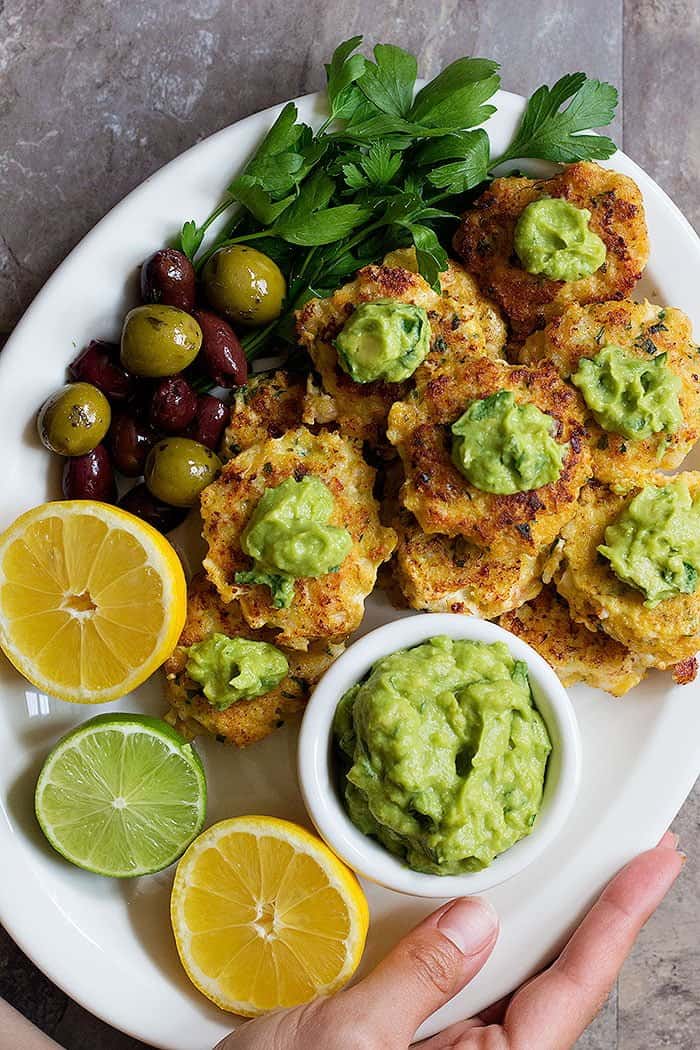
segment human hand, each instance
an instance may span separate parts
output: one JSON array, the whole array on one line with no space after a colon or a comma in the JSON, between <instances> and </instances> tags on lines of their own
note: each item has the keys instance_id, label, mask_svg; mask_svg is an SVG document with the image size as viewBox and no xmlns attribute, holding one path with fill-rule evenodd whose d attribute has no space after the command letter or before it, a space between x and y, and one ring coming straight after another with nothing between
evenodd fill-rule
<instances>
[{"instance_id":1,"label":"human hand","mask_svg":"<svg viewBox=\"0 0 700 1050\"><path fill-rule=\"evenodd\" d=\"M498 917L487 901L479 898L460 898L439 908L410 932L366 978L335 996L249 1021L217 1045L222 1050L406 1050L420 1024L459 991L480 971L491 953L498 937ZM418 1044L423 1050L569 1050L592 1020L604 1002L643 925L663 899L680 872L685 858L677 850L677 837L667 831L657 847L635 858L612 880L553 964L501 1003Z\"/></svg>"}]
</instances>

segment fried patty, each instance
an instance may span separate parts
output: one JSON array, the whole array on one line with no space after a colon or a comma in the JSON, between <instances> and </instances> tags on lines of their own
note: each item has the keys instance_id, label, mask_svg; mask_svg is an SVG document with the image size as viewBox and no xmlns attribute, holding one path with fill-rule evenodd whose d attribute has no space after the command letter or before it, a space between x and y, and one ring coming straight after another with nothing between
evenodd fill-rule
<instances>
[{"instance_id":1,"label":"fried patty","mask_svg":"<svg viewBox=\"0 0 700 1050\"><path fill-rule=\"evenodd\" d=\"M306 390L306 377L297 373L278 370L250 376L246 385L236 390L231 407L231 418L224 434L221 450L221 458L227 460L255 444L271 438L277 438L302 423L303 407Z\"/></svg>"},{"instance_id":2,"label":"fried patty","mask_svg":"<svg viewBox=\"0 0 700 1050\"><path fill-rule=\"evenodd\" d=\"M293 648L307 649L310 641L325 639L336 641L346 638L362 621L365 599L374 587L378 566L390 556L397 541L393 530L381 526L373 490L375 471L363 460L358 444L336 433L323 432L315 435L302 426L279 438L257 443L227 462L216 481L202 492L201 508L208 553L202 564L224 601L238 599L246 621L255 629L266 627L278 630L277 643ZM294 599L290 608L275 609L268 586L236 584L235 573L252 568L252 562L241 550L241 534L264 492L290 478L300 479L308 475L316 476L330 489L336 506L328 524L347 528L354 545L338 570L317 578L305 577L295 580Z\"/></svg>"},{"instance_id":3,"label":"fried patty","mask_svg":"<svg viewBox=\"0 0 700 1050\"><path fill-rule=\"evenodd\" d=\"M436 612L469 613L490 619L519 606L536 595L542 586L541 578L544 555L525 553L509 556L495 556L472 545L460 537L424 533L411 513L402 508L392 522L398 537L395 559L392 563L395 580L411 608Z\"/></svg>"},{"instance_id":4,"label":"fried patty","mask_svg":"<svg viewBox=\"0 0 700 1050\"><path fill-rule=\"evenodd\" d=\"M165 718L189 739L205 732L222 742L244 747L263 739L288 719L302 710L309 696L311 688L343 648L320 643L307 652L284 650L289 666L289 674L273 689L259 697L235 702L222 712L208 702L199 683L193 681L186 673L187 647L206 639L215 633L258 641L274 642L274 632L254 630L246 623L238 602L224 603L203 572L190 582L186 621L178 645L165 664L165 697L171 709Z\"/></svg>"},{"instance_id":5,"label":"fried patty","mask_svg":"<svg viewBox=\"0 0 700 1050\"><path fill-rule=\"evenodd\" d=\"M534 330L541 327L572 303L584 304L626 298L639 279L649 256L649 243L641 193L629 177L589 162L571 164L551 179L539 180L513 176L496 179L463 216L453 242L455 251L479 282L482 291L502 308L510 323L512 345L517 346ZM607 252L605 264L591 275L571 282L557 281L528 273L521 265L514 251L514 232L517 221L526 205L544 197L562 198L577 208L586 208L591 212L590 228L603 239Z\"/></svg>"},{"instance_id":6,"label":"fried patty","mask_svg":"<svg viewBox=\"0 0 700 1050\"><path fill-rule=\"evenodd\" d=\"M449 326L448 335L456 329L455 313L465 327L476 319L480 325L483 333L485 350L485 356L497 358L502 355L507 336L506 327L500 312L495 303L481 294L477 281L459 262L449 259L446 270L439 275L441 296L450 302L444 304L444 315ZM392 251L384 259L384 266L400 267L418 273L418 265L415 248L411 247Z\"/></svg>"},{"instance_id":7,"label":"fried patty","mask_svg":"<svg viewBox=\"0 0 700 1050\"><path fill-rule=\"evenodd\" d=\"M592 631L572 619L567 604L553 586L547 586L534 598L517 609L507 612L498 619L499 624L532 646L554 669L565 686L581 682L606 691L614 696L622 696L643 679L650 665L649 658L635 654L600 630Z\"/></svg>"},{"instance_id":8,"label":"fried patty","mask_svg":"<svg viewBox=\"0 0 700 1050\"><path fill-rule=\"evenodd\" d=\"M597 482L592 482L583 489L576 515L563 530L559 564L555 576L558 590L567 601L573 618L595 632L600 628L627 648L650 659L652 665L665 670L693 656L700 648L700 589L691 594L681 594L660 603L654 608L645 607L643 593L618 579L607 560L597 554L597 547L603 543L605 528L617 519L629 502L640 490L634 487L626 494L619 494ZM659 475L645 481L661 486L677 480L686 482L693 498L700 496L700 472L686 472L671 478Z\"/></svg>"},{"instance_id":9,"label":"fried patty","mask_svg":"<svg viewBox=\"0 0 700 1050\"><path fill-rule=\"evenodd\" d=\"M518 353L518 358L524 365L546 360L553 362L565 379L576 372L581 358L593 358L605 345L615 345L643 360L649 360L661 353L667 354L665 364L681 381L679 401L684 423L675 433L660 432L642 440L632 440L602 428L588 411L585 425L590 435L593 477L613 486L625 488L658 469L672 470L678 467L700 436L700 349L693 344L691 322L681 310L625 300L585 306L574 305L548 324L545 329L530 336Z\"/></svg>"},{"instance_id":10,"label":"fried patty","mask_svg":"<svg viewBox=\"0 0 700 1050\"><path fill-rule=\"evenodd\" d=\"M590 460L584 437L582 403L576 390L563 381L551 363L529 368L483 358L455 362L452 368L434 377L422 388L391 408L387 436L402 458L406 479L400 494L404 506L414 514L425 533L462 537L477 546L499 554L537 553L554 539L574 512L579 491L590 474ZM531 402L554 419L556 426L555 439L567 448L558 480L534 490L505 495L483 492L468 482L452 462L450 427L472 402L503 390L511 390L519 403Z\"/></svg>"},{"instance_id":11,"label":"fried patty","mask_svg":"<svg viewBox=\"0 0 700 1050\"><path fill-rule=\"evenodd\" d=\"M494 306L485 302L475 283L458 263L452 263L442 278L444 294L437 294L420 275L407 268L373 264L359 270L355 279L327 298L310 300L297 315L297 331L300 343L307 348L321 382L320 388L312 385L306 402L304 420L306 424L337 422L343 434L378 445L384 441L387 414L392 404L406 395L423 370L429 369L432 361L448 356L455 357L498 355L505 341L505 329ZM355 382L340 366L334 340L356 307L379 299L390 299L423 307L428 315L431 329L431 351L414 377L401 383L378 381L363 383Z\"/></svg>"}]
</instances>

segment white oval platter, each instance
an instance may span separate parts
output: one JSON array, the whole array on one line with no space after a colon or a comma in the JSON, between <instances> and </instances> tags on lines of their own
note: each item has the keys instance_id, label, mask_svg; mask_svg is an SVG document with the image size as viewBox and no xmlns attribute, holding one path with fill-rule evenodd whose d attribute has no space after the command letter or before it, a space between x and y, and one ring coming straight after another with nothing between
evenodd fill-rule
<instances>
[{"instance_id":1,"label":"white oval platter","mask_svg":"<svg viewBox=\"0 0 700 1050\"><path fill-rule=\"evenodd\" d=\"M168 902L173 870L132 882L109 881L68 866L45 843L33 817L33 788L42 760L59 734L101 710L163 711L158 676L121 702L96 708L74 706L35 694L0 656L0 920L23 949L50 978L95 1015L143 1041L168 1050L202 1050L215 1044L238 1020L216 1010L191 987L179 964L169 926ZM478 978L423 1026L426 1036L500 998L546 962L607 879L634 854L654 844L676 814L700 770L700 706L697 686L674 687L669 675L653 674L622 701L582 686L571 690L583 736L583 780L578 800L565 833L529 868L488 895L501 915L502 933L492 957ZM0 444L4 457L0 529L29 506L59 496L58 462L37 443L34 420L38 405L64 378L66 364L91 337L116 338L124 312L135 301L137 265L176 232L183 219L206 216L234 171L241 166L281 108L276 107L243 120L203 141L156 173L118 205L84 238L38 294L0 356ZM274 814L307 823L295 775L296 730L289 725L261 744L239 753L210 741L199 742L210 785L209 822L244 813ZM658 186L625 155L618 153L607 163L635 178L644 194L652 246L651 260L638 294L686 310L700 336L700 242L687 221ZM435 905L368 886L373 921L361 973L371 967L397 938ZM501 91L488 128L496 155L506 146L524 105L522 98ZM380 593L369 600L362 632L398 616ZM322 119L323 97L311 94L296 101L302 118L316 124ZM190 521L177 538L191 563L198 557L197 522Z\"/></svg>"}]
</instances>

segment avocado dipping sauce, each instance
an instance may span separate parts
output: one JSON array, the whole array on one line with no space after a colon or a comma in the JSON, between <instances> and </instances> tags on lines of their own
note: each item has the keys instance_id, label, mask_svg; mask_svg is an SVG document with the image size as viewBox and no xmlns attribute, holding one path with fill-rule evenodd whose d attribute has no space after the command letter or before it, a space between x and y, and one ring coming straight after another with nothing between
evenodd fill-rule
<instances>
[{"instance_id":1,"label":"avocado dipping sauce","mask_svg":"<svg viewBox=\"0 0 700 1050\"><path fill-rule=\"evenodd\" d=\"M531 831L541 804L551 743L544 721L534 706L526 664L513 658L504 642L488 643L438 636L407 650L399 650L378 660L364 679L343 694L335 715L333 733L341 776L341 790L349 817L360 831L373 837L415 871L449 876L482 869Z\"/></svg>"},{"instance_id":2,"label":"avocado dipping sauce","mask_svg":"<svg viewBox=\"0 0 700 1050\"><path fill-rule=\"evenodd\" d=\"M329 520L335 510L335 501L330 489L317 477L310 475L297 480L289 478L265 491L254 510L241 538L241 549L254 560L253 569L235 574L236 583L261 584L269 587L273 603L278 608L287 608L292 604L294 596L294 580L301 577L317 578L337 570L352 548L352 538L345 528L330 524Z\"/></svg>"}]
</instances>

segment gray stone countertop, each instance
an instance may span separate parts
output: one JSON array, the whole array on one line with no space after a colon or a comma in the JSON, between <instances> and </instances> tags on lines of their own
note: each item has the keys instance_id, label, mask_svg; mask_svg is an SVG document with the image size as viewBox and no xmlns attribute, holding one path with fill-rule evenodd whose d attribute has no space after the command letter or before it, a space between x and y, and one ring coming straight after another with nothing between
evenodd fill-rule
<instances>
[{"instance_id":1,"label":"gray stone countertop","mask_svg":"<svg viewBox=\"0 0 700 1050\"><path fill-rule=\"evenodd\" d=\"M614 130L617 142L663 186L699 230L700 122L700 6L696 0L389 0L194 0L181 4L163 0L0 0L0 333L9 332L38 289L71 248L118 200L164 163L206 135L258 109L322 86L322 65L338 41L355 33L406 45L418 55L422 74L430 75L461 54L483 54L502 62L504 87L524 94L576 68L616 83L623 99ZM579 1050L696 1050L700 1042L700 865L697 861L700 795L696 789L673 824L690 859L673 892L645 929L604 1009L578 1044ZM142 1045L93 1018L41 975L0 928L0 994L69 1050L134 1050Z\"/></svg>"}]
</instances>

